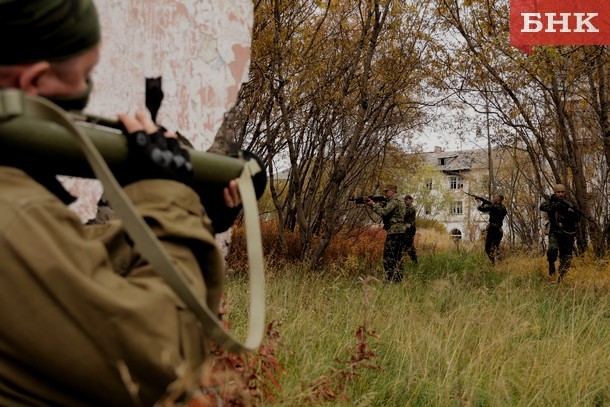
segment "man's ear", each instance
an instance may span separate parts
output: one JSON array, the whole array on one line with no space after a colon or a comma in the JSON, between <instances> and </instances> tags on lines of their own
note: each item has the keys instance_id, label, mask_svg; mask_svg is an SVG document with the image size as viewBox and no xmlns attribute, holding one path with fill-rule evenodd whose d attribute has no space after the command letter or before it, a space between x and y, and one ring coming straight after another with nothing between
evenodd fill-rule
<instances>
[{"instance_id":1,"label":"man's ear","mask_svg":"<svg viewBox=\"0 0 610 407\"><path fill-rule=\"evenodd\" d=\"M45 61L41 61L28 65L24 67L18 78L19 84L19 89L27 93L38 95L41 85L42 78L51 70L51 66L49 62Z\"/></svg>"}]
</instances>

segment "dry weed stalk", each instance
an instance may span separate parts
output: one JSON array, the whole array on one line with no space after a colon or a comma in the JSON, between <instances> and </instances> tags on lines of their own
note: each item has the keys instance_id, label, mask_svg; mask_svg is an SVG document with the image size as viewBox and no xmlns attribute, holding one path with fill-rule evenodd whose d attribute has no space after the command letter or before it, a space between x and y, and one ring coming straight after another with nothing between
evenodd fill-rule
<instances>
[{"instance_id":1,"label":"dry weed stalk","mask_svg":"<svg viewBox=\"0 0 610 407\"><path fill-rule=\"evenodd\" d=\"M278 328L279 324L271 321L267 326L265 338L256 355L245 354L240 355L224 352L218 348L214 349L212 358L206 362L202 372L199 391L189 400L188 407L228 406L235 407L242 407L260 405L264 402L274 402L275 394L281 394L280 379L285 369L275 354L277 349L283 345L280 341Z\"/></svg>"},{"instance_id":2,"label":"dry weed stalk","mask_svg":"<svg viewBox=\"0 0 610 407\"><path fill-rule=\"evenodd\" d=\"M352 352L346 360L336 360L343 367L339 368L333 368L329 374L320 376L310 384L304 394L304 401L310 404L314 404L319 402L342 401L349 401L349 397L345 393L347 386L352 383L355 377L359 375L362 369L382 369L382 366L375 362L376 356L369 342L372 339L379 339L379 336L373 331L369 331L366 327L361 325L356 331L356 335L357 342Z\"/></svg>"}]
</instances>

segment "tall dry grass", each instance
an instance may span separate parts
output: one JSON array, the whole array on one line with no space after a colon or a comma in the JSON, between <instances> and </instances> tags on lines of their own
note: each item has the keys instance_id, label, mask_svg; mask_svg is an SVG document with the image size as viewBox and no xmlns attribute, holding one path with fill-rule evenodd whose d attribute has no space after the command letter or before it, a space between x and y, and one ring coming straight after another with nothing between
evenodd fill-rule
<instances>
[{"instance_id":1,"label":"tall dry grass","mask_svg":"<svg viewBox=\"0 0 610 407\"><path fill-rule=\"evenodd\" d=\"M510 255L493 268L477 245L457 248L454 242L421 230L418 239L420 265L406 264L406 277L401 284L385 284L378 264L373 269L360 267L368 261L343 262L344 270L310 272L293 263L267 270L267 320L278 322L282 346L275 354L286 369L278 379L279 389L273 394L262 395L262 405L287 406L308 405L409 406L610 406L610 265L607 260L575 259L571 270L562 284L556 284L546 274L546 262L543 256ZM247 289L246 276L234 272L227 283L228 318L241 336L246 325ZM360 364L355 375L341 375L356 341L356 332L363 326L377 334L366 339L374 358L370 362ZM320 390L311 383L322 383L334 392L341 391L341 397L328 397L324 403L313 395Z\"/></svg>"}]
</instances>

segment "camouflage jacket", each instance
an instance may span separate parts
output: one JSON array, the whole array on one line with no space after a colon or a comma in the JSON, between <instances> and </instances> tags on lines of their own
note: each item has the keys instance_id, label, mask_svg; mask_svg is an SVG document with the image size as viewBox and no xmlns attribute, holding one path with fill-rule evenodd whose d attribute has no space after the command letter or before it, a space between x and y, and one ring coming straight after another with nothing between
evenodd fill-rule
<instances>
[{"instance_id":1,"label":"camouflage jacket","mask_svg":"<svg viewBox=\"0 0 610 407\"><path fill-rule=\"evenodd\" d=\"M19 169L0 166L0 246L1 272L0 296L7 305L0 308L0 326L4 327L0 347L3 361L0 365L0 405L127 406L153 405L182 370L198 377L196 370L209 353L210 343L196 317L142 256L127 235L120 221L112 221L102 225L84 226L76 215L46 188ZM166 180L145 180L128 185L124 190L137 209L147 221L197 296L205 300L213 313L218 311L224 276L223 259L217 246L210 221L203 213L198 195L186 185ZM129 391L126 380L137 389L135 394Z\"/></svg>"},{"instance_id":2,"label":"camouflage jacket","mask_svg":"<svg viewBox=\"0 0 610 407\"><path fill-rule=\"evenodd\" d=\"M381 216L384 225L384 229L390 234L405 233L405 222L404 222L406 207L404 200L397 194L394 194L384 206L377 203L371 206L374 212Z\"/></svg>"},{"instance_id":3,"label":"camouflage jacket","mask_svg":"<svg viewBox=\"0 0 610 407\"><path fill-rule=\"evenodd\" d=\"M575 233L580 218L580 214L574 210L569 211L570 208L574 209L574 205L566 199L562 200L557 199L555 195L551 195L549 199L545 200L540 206L540 210L548 214L550 225L550 233L567 233L571 234Z\"/></svg>"}]
</instances>

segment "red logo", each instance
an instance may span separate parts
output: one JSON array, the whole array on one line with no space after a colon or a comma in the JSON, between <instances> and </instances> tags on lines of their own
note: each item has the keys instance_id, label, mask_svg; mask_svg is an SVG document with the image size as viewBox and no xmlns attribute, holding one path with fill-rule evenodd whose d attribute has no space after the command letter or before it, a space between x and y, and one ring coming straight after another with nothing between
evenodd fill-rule
<instances>
[{"instance_id":1,"label":"red logo","mask_svg":"<svg viewBox=\"0 0 610 407\"><path fill-rule=\"evenodd\" d=\"M610 0L510 0L510 41L512 45L525 52L530 54L533 45L610 45Z\"/></svg>"}]
</instances>

